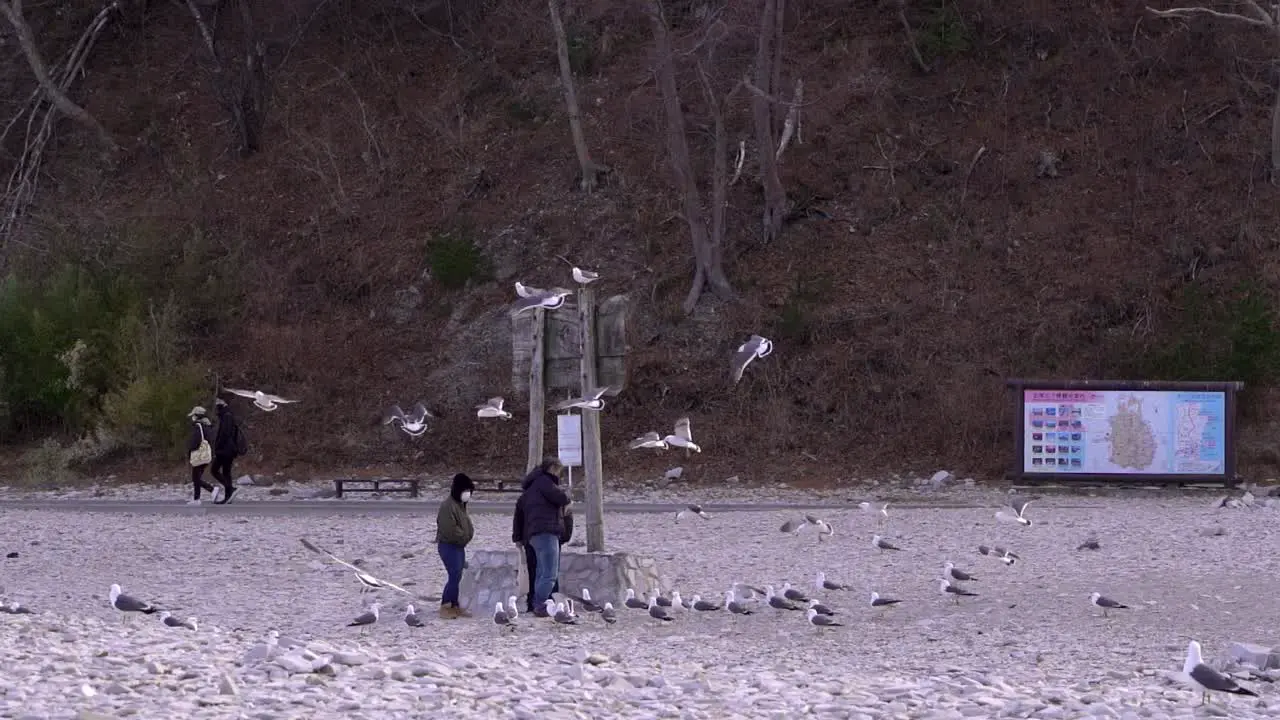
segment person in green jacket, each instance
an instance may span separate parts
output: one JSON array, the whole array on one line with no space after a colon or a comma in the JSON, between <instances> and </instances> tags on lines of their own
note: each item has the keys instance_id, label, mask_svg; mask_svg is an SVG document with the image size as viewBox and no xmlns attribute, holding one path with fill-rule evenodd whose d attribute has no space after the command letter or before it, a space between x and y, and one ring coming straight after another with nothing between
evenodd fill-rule
<instances>
[{"instance_id":1,"label":"person in green jacket","mask_svg":"<svg viewBox=\"0 0 1280 720\"><path fill-rule=\"evenodd\" d=\"M472 616L459 606L459 591L462 574L466 563L465 548L474 537L474 527L467 510L467 505L475 488L474 482L465 474L459 473L453 477L449 497L442 502L438 511L436 540L440 556L447 572L447 581L443 590L439 614L442 619L453 619Z\"/></svg>"}]
</instances>

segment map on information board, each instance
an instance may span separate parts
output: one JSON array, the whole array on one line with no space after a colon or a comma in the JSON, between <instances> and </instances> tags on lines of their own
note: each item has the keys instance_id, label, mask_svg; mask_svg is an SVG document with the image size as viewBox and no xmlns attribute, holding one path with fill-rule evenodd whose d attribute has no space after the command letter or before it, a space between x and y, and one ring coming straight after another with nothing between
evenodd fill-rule
<instances>
[{"instance_id":1,"label":"map on information board","mask_svg":"<svg viewBox=\"0 0 1280 720\"><path fill-rule=\"evenodd\" d=\"M1024 473L1135 474L1169 474L1208 475L1225 474L1225 392L1202 391L1058 390L1023 390Z\"/></svg>"}]
</instances>

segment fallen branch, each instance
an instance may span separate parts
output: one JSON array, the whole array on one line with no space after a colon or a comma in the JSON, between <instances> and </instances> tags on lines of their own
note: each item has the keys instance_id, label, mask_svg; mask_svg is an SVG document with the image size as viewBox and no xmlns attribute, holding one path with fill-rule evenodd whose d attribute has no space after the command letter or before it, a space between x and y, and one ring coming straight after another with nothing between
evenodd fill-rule
<instances>
[{"instance_id":1,"label":"fallen branch","mask_svg":"<svg viewBox=\"0 0 1280 720\"><path fill-rule=\"evenodd\" d=\"M1255 13L1254 17L1247 16L1237 13L1224 12L1203 7L1195 6L1175 8L1160 10L1146 6L1147 10L1157 17L1170 18L1188 18L1195 15L1202 15L1235 21L1268 28L1276 26L1276 20L1253 0L1244 0L1244 4Z\"/></svg>"},{"instance_id":2,"label":"fallen branch","mask_svg":"<svg viewBox=\"0 0 1280 720\"><path fill-rule=\"evenodd\" d=\"M912 54L913 59L919 70L923 73L929 73L930 69L923 57L915 40L915 33L906 16L905 9L905 0L898 0L897 16L906 34L908 46Z\"/></svg>"}]
</instances>

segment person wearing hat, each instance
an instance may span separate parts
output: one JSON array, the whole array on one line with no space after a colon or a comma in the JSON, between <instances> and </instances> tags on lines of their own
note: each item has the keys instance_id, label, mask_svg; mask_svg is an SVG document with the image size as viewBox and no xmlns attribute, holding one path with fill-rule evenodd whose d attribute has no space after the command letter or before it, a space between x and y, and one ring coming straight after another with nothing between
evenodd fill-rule
<instances>
[{"instance_id":1,"label":"person wearing hat","mask_svg":"<svg viewBox=\"0 0 1280 720\"><path fill-rule=\"evenodd\" d=\"M195 506L201 503L201 490L214 492L214 486L203 479L204 472L212 460L212 447L209 440L211 422L207 416L207 411L201 406L194 406L188 416L192 426L187 446L188 460L191 467L191 477L193 488L193 499L187 503Z\"/></svg>"}]
</instances>

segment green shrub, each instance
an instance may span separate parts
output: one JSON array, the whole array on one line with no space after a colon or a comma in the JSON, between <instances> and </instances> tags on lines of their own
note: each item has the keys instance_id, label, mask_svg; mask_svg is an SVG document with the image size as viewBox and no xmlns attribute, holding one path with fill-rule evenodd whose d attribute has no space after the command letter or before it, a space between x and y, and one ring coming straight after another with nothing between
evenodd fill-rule
<instances>
[{"instance_id":1,"label":"green shrub","mask_svg":"<svg viewBox=\"0 0 1280 720\"><path fill-rule=\"evenodd\" d=\"M427 247L427 261L432 278L442 286L451 290L461 289L470 283L486 280L492 275L489 260L466 232L455 231L438 235L430 240Z\"/></svg>"},{"instance_id":2,"label":"green shrub","mask_svg":"<svg viewBox=\"0 0 1280 720\"><path fill-rule=\"evenodd\" d=\"M133 449L155 449L167 452L178 452L183 448L189 429L185 416L192 406L200 403L210 394L205 370L190 363L165 369L157 369L137 377L120 389L106 396L103 413L106 429L122 446Z\"/></svg>"}]
</instances>

